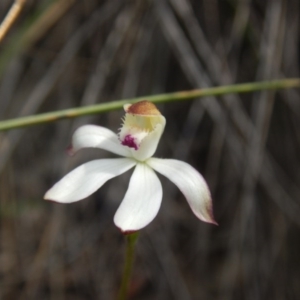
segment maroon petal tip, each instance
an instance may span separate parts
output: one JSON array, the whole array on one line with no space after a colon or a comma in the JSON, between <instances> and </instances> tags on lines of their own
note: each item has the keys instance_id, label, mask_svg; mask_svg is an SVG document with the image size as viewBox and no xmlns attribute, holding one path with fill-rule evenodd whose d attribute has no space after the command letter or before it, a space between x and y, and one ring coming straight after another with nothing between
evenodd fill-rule
<instances>
[{"instance_id":1,"label":"maroon petal tip","mask_svg":"<svg viewBox=\"0 0 300 300\"><path fill-rule=\"evenodd\" d=\"M209 223L213 224L214 225L218 226L218 224L215 220L213 212L212 205L211 205L208 210L209 210L210 219Z\"/></svg>"},{"instance_id":2,"label":"maroon petal tip","mask_svg":"<svg viewBox=\"0 0 300 300\"><path fill-rule=\"evenodd\" d=\"M67 155L72 156L75 154L75 151L72 145L71 145L67 147L66 150Z\"/></svg>"},{"instance_id":3,"label":"maroon petal tip","mask_svg":"<svg viewBox=\"0 0 300 300\"><path fill-rule=\"evenodd\" d=\"M217 226L219 226L219 224L214 220L210 223Z\"/></svg>"},{"instance_id":4,"label":"maroon petal tip","mask_svg":"<svg viewBox=\"0 0 300 300\"><path fill-rule=\"evenodd\" d=\"M48 202L55 204L61 204L56 201L51 199L44 198L44 200L46 200Z\"/></svg>"},{"instance_id":5,"label":"maroon petal tip","mask_svg":"<svg viewBox=\"0 0 300 300\"><path fill-rule=\"evenodd\" d=\"M124 236L125 236L136 233L137 232L139 231L137 230L132 230L124 231L120 228L118 228Z\"/></svg>"}]
</instances>

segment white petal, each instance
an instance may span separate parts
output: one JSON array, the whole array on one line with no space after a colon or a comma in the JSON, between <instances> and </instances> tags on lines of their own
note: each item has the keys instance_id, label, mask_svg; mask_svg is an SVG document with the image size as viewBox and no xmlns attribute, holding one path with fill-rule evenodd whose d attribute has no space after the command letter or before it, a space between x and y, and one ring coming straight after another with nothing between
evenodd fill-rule
<instances>
[{"instance_id":1,"label":"white petal","mask_svg":"<svg viewBox=\"0 0 300 300\"><path fill-rule=\"evenodd\" d=\"M117 227L118 227L124 232L129 232L136 231L146 226L154 219L158 212L161 204L162 196L162 187L160 181L154 171L145 164L138 163L130 180L129 187L123 200L114 217L114 221Z\"/></svg>"},{"instance_id":2,"label":"white petal","mask_svg":"<svg viewBox=\"0 0 300 300\"><path fill-rule=\"evenodd\" d=\"M69 173L58 182L45 194L44 199L51 200L63 203L70 203L78 201L90 195L101 187L106 181L123 173L133 167L136 163L134 160L126 158L117 158L113 159L103 159L91 161L78 167Z\"/></svg>"},{"instance_id":3,"label":"white petal","mask_svg":"<svg viewBox=\"0 0 300 300\"><path fill-rule=\"evenodd\" d=\"M130 151L129 151L128 147L123 146L119 140L117 135L109 129L102 127L94 125L85 125L78 128L74 133L72 139L72 151L76 152L82 148L87 147L100 148L109 151L118 155L127 157L131 157Z\"/></svg>"},{"instance_id":4,"label":"white petal","mask_svg":"<svg viewBox=\"0 0 300 300\"><path fill-rule=\"evenodd\" d=\"M186 198L192 210L197 217L201 220L207 222L216 224L213 217L212 208L212 202L210 192L205 180L199 172L195 170L192 166L184 162L177 160L170 159L166 159L150 158L146 163L155 170L165 176L171 181L179 188Z\"/></svg>"}]
</instances>

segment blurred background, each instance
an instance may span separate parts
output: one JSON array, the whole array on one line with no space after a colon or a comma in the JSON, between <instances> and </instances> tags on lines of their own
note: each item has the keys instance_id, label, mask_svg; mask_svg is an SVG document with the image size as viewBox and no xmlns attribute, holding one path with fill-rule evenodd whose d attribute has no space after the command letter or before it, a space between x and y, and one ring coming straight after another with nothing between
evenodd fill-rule
<instances>
[{"instance_id":1,"label":"blurred background","mask_svg":"<svg viewBox=\"0 0 300 300\"><path fill-rule=\"evenodd\" d=\"M181 193L173 184L161 176L164 192L162 207L156 219L142 231L137 246L136 257L129 299L174 299L179 300L220 299L300 299L300 174L300 111L299 90L291 89L277 92L272 91L196 99L192 101L176 102L157 106L167 118L167 125L156 156L184 160L199 170L207 180L213 195L214 213L219 226L204 224L194 216ZM299 76L299 18L299 0L102 0L28 0L19 18L0 45L0 120L146 95L222 85ZM70 158L65 151L76 128L87 123L103 125L117 132L123 112L121 110L90 117L85 117L1 133L0 138L0 299L49 299L53 300L116 299L124 260L125 239L113 224L113 216L126 191L131 171L110 181L88 199L71 205L61 205L44 201L43 194L68 171L88 160L114 156L102 150L85 150ZM1 0L0 15L2 21L14 1Z\"/></svg>"}]
</instances>

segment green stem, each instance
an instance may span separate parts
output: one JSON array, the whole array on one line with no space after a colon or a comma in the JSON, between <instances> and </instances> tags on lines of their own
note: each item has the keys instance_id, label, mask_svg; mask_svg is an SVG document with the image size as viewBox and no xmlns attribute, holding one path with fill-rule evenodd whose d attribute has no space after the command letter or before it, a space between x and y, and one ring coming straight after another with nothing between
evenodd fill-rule
<instances>
[{"instance_id":1,"label":"green stem","mask_svg":"<svg viewBox=\"0 0 300 300\"><path fill-rule=\"evenodd\" d=\"M35 125L52 122L62 119L70 118L74 118L86 115L93 115L113 110L120 109L124 104L137 102L146 99L154 103L171 102L191 99L208 96L218 96L228 94L253 92L263 90L270 90L281 89L296 88L300 88L300 78L293 79L286 79L270 81L239 84L223 86L208 88L170 93L151 96L146 96L116 101L108 102L96 105L69 109L53 112L46 113L30 116L21 117L0 122L0 131Z\"/></svg>"},{"instance_id":2,"label":"green stem","mask_svg":"<svg viewBox=\"0 0 300 300\"><path fill-rule=\"evenodd\" d=\"M138 236L138 232L137 232L126 235L126 254L124 267L121 284L118 296L118 300L125 300L127 297L128 289L133 266L134 256L134 249Z\"/></svg>"}]
</instances>

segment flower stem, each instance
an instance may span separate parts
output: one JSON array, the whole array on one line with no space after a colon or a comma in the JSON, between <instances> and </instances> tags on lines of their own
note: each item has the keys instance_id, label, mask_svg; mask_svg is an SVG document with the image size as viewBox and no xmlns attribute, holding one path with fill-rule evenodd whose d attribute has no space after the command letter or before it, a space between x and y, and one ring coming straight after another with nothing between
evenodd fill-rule
<instances>
[{"instance_id":1,"label":"flower stem","mask_svg":"<svg viewBox=\"0 0 300 300\"><path fill-rule=\"evenodd\" d=\"M138 232L137 232L126 235L126 250L125 261L122 278L121 284L117 300L125 300L127 297L128 289L133 266L134 258L134 249L138 236Z\"/></svg>"},{"instance_id":2,"label":"flower stem","mask_svg":"<svg viewBox=\"0 0 300 300\"><path fill-rule=\"evenodd\" d=\"M186 100L209 96L218 96L227 94L246 93L264 90L274 90L279 89L300 88L300 78L295 78L293 79L287 79L268 81L239 84L223 86L208 88L186 91L155 95L108 102L96 105L74 108L30 116L21 117L0 122L0 131L47 123L53 122L61 119L74 118L86 115L92 115L114 110L122 108L123 105L129 103L134 103L143 100L147 100L155 103L170 102Z\"/></svg>"}]
</instances>

